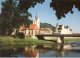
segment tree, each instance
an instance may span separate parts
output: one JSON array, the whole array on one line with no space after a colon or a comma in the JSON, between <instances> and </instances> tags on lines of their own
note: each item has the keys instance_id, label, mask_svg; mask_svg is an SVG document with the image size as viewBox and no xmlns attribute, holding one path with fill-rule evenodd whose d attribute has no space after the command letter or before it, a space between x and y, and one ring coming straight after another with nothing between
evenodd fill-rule
<instances>
[{"instance_id":1,"label":"tree","mask_svg":"<svg viewBox=\"0 0 80 58\"><path fill-rule=\"evenodd\" d=\"M43 28L49 28L53 30L54 33L55 27L48 23L41 23L40 27Z\"/></svg>"},{"instance_id":2,"label":"tree","mask_svg":"<svg viewBox=\"0 0 80 58\"><path fill-rule=\"evenodd\" d=\"M46 1L44 0L18 0L19 2L18 6L20 7L20 10L22 10L26 9L27 10L32 7L36 7L34 6L38 3L42 3L41 4Z\"/></svg>"},{"instance_id":3,"label":"tree","mask_svg":"<svg viewBox=\"0 0 80 58\"><path fill-rule=\"evenodd\" d=\"M65 15L69 13L70 11L73 15L73 9L72 11L74 5L80 12L80 0L52 0L51 4L50 5L53 9L54 10L56 11L56 17L57 15L58 19L62 19L60 18L65 17Z\"/></svg>"},{"instance_id":4,"label":"tree","mask_svg":"<svg viewBox=\"0 0 80 58\"><path fill-rule=\"evenodd\" d=\"M26 24L28 24L32 21L29 20L29 17L32 15L26 10L20 10L20 8L18 6L18 2L15 0L7 0L4 2L2 2L2 8L1 13L1 17L0 21L1 19L0 26L0 31L2 35L11 35L11 34L13 30L13 28L19 28L20 25L26 22Z\"/></svg>"},{"instance_id":5,"label":"tree","mask_svg":"<svg viewBox=\"0 0 80 58\"><path fill-rule=\"evenodd\" d=\"M1 12L1 19L2 17L1 22L0 28L2 29L0 29L1 33L2 34L6 34L11 33L12 29L11 31L12 27L12 19L15 7L16 7L15 4L14 0L13 1L11 0L7 0L4 2L2 2L2 7L3 5ZM13 8L14 8L14 9L13 10Z\"/></svg>"},{"instance_id":6,"label":"tree","mask_svg":"<svg viewBox=\"0 0 80 58\"><path fill-rule=\"evenodd\" d=\"M73 13L73 9L72 11L74 5L80 12L80 0L52 0L51 4L50 2L50 7L53 8L54 11L55 9L56 13L55 13L58 19L58 20L62 18L63 16L64 18L66 14L70 12ZM21 10L24 9L28 10L29 8L34 7L37 3L41 3L41 5L44 1L45 3L45 0L19 0L19 6Z\"/></svg>"}]
</instances>

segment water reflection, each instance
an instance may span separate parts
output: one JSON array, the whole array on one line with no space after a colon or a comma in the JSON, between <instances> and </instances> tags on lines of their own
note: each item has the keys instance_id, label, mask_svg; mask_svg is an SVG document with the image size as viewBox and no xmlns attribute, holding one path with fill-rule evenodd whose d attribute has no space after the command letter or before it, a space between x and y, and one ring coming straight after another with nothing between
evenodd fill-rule
<instances>
[{"instance_id":1,"label":"water reflection","mask_svg":"<svg viewBox=\"0 0 80 58\"><path fill-rule=\"evenodd\" d=\"M38 58L39 57L39 53L38 49L34 48L36 47L36 45L32 45L34 46L26 47L24 48L23 55L26 57L33 57Z\"/></svg>"},{"instance_id":2,"label":"water reflection","mask_svg":"<svg viewBox=\"0 0 80 58\"><path fill-rule=\"evenodd\" d=\"M39 53L38 49L34 48L37 46L35 45L31 45L33 46L23 47L10 49L0 49L0 57L37 57L38 58L39 57Z\"/></svg>"},{"instance_id":3,"label":"water reflection","mask_svg":"<svg viewBox=\"0 0 80 58\"><path fill-rule=\"evenodd\" d=\"M0 57L32 57L36 58L43 57L64 57L68 56L66 57L71 56L79 56L80 52L78 51L79 52L75 51L74 52L69 50L64 50L63 45L61 44L57 45L53 46L55 45L44 45L42 46L32 45L25 47L20 47L12 48L4 49L0 49Z\"/></svg>"},{"instance_id":4,"label":"water reflection","mask_svg":"<svg viewBox=\"0 0 80 58\"><path fill-rule=\"evenodd\" d=\"M1 49L0 52L0 57L9 57L16 56L16 51L15 51L12 49Z\"/></svg>"},{"instance_id":5,"label":"water reflection","mask_svg":"<svg viewBox=\"0 0 80 58\"><path fill-rule=\"evenodd\" d=\"M56 56L59 57L60 57L64 56L63 45L64 44L59 45L61 44L57 44Z\"/></svg>"}]
</instances>

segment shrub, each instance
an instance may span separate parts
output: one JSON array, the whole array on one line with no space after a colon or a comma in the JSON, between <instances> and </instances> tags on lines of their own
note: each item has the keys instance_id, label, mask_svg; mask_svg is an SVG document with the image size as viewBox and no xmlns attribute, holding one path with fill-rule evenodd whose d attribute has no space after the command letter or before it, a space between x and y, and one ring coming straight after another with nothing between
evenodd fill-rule
<instances>
[{"instance_id":1,"label":"shrub","mask_svg":"<svg viewBox=\"0 0 80 58\"><path fill-rule=\"evenodd\" d=\"M16 35L18 38L23 39L25 38L25 35L22 33L18 32Z\"/></svg>"}]
</instances>

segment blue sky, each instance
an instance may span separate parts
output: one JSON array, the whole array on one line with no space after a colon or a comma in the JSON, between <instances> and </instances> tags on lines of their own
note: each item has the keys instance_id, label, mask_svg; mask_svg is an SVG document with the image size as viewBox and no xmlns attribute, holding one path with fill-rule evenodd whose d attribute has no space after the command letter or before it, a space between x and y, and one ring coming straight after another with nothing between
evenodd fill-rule
<instances>
[{"instance_id":1,"label":"blue sky","mask_svg":"<svg viewBox=\"0 0 80 58\"><path fill-rule=\"evenodd\" d=\"M34 7L36 8L30 8L29 11L32 15L32 18L31 19L33 20L36 14L36 10L37 12L41 22L45 23L49 23L53 25L54 27L56 25L57 21L57 17L55 15L55 11L52 10L52 7L51 9L49 5L51 0L46 0L46 2L42 4L38 4ZM67 25L71 27L70 28L74 31L72 32L80 33L80 25L79 27L80 23L80 12L76 10L78 9L74 8L73 9L74 13L72 14L68 13L65 18L63 18L57 22L59 22L59 24ZM1 7L1 2L4 0L0 0L0 9Z\"/></svg>"}]
</instances>

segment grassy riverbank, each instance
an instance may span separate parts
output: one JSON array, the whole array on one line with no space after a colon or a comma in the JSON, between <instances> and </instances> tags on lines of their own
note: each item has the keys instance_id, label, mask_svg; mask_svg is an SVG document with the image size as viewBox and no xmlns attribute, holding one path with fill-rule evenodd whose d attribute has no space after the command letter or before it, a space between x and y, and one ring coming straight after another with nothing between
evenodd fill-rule
<instances>
[{"instance_id":1,"label":"grassy riverbank","mask_svg":"<svg viewBox=\"0 0 80 58\"><path fill-rule=\"evenodd\" d=\"M31 37L25 37L24 39L9 37L11 36L0 36L0 45L14 45L23 44L27 44L32 45L30 44L35 45L35 44L38 45L42 45L48 43L53 43L49 41L41 40L34 39Z\"/></svg>"},{"instance_id":2,"label":"grassy riverbank","mask_svg":"<svg viewBox=\"0 0 80 58\"><path fill-rule=\"evenodd\" d=\"M48 43L46 44L53 43L53 41L49 41L41 40L34 39L31 37L26 37L23 39L21 39L17 37L16 38L9 36L0 36L0 45L42 45ZM64 42L67 43L73 42L80 41L80 38L73 38L71 39L67 38L69 39L64 39Z\"/></svg>"},{"instance_id":3,"label":"grassy riverbank","mask_svg":"<svg viewBox=\"0 0 80 58\"><path fill-rule=\"evenodd\" d=\"M67 43L74 42L80 42L80 38L68 38L64 39L65 44L67 41Z\"/></svg>"}]
</instances>

